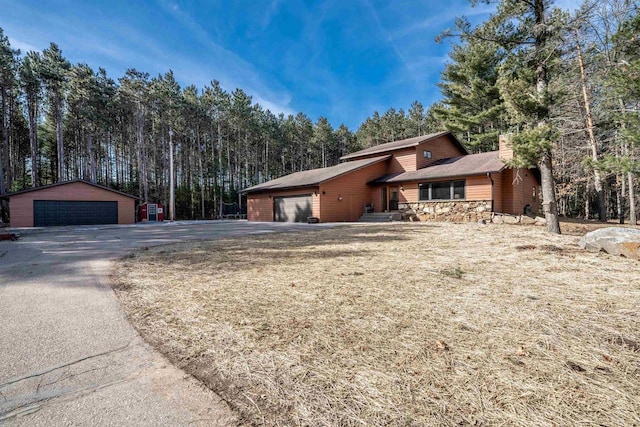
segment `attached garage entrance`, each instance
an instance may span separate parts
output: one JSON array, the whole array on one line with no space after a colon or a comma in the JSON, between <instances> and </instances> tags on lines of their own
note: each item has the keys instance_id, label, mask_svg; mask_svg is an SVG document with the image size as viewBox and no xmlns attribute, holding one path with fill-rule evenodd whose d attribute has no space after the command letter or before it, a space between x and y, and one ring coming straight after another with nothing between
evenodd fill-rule
<instances>
[{"instance_id":1,"label":"attached garage entrance","mask_svg":"<svg viewBox=\"0 0 640 427\"><path fill-rule=\"evenodd\" d=\"M34 227L79 225L118 224L118 201L69 201L47 200L33 200L34 216Z\"/></svg>"},{"instance_id":2,"label":"attached garage entrance","mask_svg":"<svg viewBox=\"0 0 640 427\"><path fill-rule=\"evenodd\" d=\"M302 195L283 197L274 197L274 219L278 222L307 222L307 218L312 216L312 194Z\"/></svg>"}]
</instances>

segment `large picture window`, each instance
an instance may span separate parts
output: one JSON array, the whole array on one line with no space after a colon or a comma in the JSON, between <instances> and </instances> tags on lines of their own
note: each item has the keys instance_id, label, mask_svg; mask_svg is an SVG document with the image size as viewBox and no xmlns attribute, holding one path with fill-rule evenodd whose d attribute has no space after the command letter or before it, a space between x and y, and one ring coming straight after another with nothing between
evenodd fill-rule
<instances>
[{"instance_id":1,"label":"large picture window","mask_svg":"<svg viewBox=\"0 0 640 427\"><path fill-rule=\"evenodd\" d=\"M456 200L465 199L465 180L458 180L454 181L445 181L419 184L419 200Z\"/></svg>"}]
</instances>

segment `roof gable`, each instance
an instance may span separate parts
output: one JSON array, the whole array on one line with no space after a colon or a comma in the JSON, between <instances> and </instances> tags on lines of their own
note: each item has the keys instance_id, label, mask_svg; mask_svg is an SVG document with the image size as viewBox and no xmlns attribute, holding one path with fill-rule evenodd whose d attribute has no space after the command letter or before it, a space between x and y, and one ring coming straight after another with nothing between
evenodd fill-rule
<instances>
[{"instance_id":1,"label":"roof gable","mask_svg":"<svg viewBox=\"0 0 640 427\"><path fill-rule=\"evenodd\" d=\"M134 199L138 199L138 197L101 185L84 180L80 179L76 179L37 187L4 194L0 197L5 198L27 193L56 187L76 183L80 183L88 185L104 190L111 192Z\"/></svg>"},{"instance_id":2,"label":"roof gable","mask_svg":"<svg viewBox=\"0 0 640 427\"><path fill-rule=\"evenodd\" d=\"M341 157L341 160L347 160L369 155L389 153L389 152L411 147L414 147L430 140L445 136L460 150L462 154L467 154L467 151L452 133L448 131L444 131L442 132L434 133L430 134L382 144L351 153Z\"/></svg>"},{"instance_id":3,"label":"roof gable","mask_svg":"<svg viewBox=\"0 0 640 427\"><path fill-rule=\"evenodd\" d=\"M372 183L387 183L439 179L478 175L489 173L496 173L501 171L506 168L506 164L498 158L498 151L460 156L451 158L441 159L426 167L415 171L411 171L392 175L387 175L376 180Z\"/></svg>"},{"instance_id":4,"label":"roof gable","mask_svg":"<svg viewBox=\"0 0 640 427\"><path fill-rule=\"evenodd\" d=\"M273 190L279 190L315 186L349 173L390 158L390 155L376 157L358 160L342 163L331 167L314 169L297 172L272 180L242 190L242 193L252 193Z\"/></svg>"}]
</instances>

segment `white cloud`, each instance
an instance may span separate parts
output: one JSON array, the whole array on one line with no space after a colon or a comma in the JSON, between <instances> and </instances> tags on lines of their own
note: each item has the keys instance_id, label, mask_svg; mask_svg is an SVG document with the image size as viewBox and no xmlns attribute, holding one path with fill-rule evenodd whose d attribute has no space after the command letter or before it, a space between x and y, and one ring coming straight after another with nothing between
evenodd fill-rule
<instances>
[{"instance_id":1,"label":"white cloud","mask_svg":"<svg viewBox=\"0 0 640 427\"><path fill-rule=\"evenodd\" d=\"M180 60L183 78L201 76L200 79L196 78L190 81L201 80L207 75L206 84L213 79L219 80L225 89L230 91L238 87L253 97L254 101L275 114L282 113L289 114L294 112L289 106L291 95L283 88L273 88L271 84L265 82L253 65L238 55L215 42L207 31L190 16L188 12L181 9L176 3L160 0L160 5L167 12L181 25L186 28L199 43L208 50L206 58L198 58L198 61L194 61L182 54ZM277 9L279 3L275 0L272 4L272 9ZM202 72L203 68L208 70L207 73ZM175 53L171 59L175 62Z\"/></svg>"},{"instance_id":2,"label":"white cloud","mask_svg":"<svg viewBox=\"0 0 640 427\"><path fill-rule=\"evenodd\" d=\"M22 55L30 51L41 51L42 49L37 47L32 44L10 37L8 37L9 41L10 44L13 49L20 49Z\"/></svg>"},{"instance_id":3,"label":"white cloud","mask_svg":"<svg viewBox=\"0 0 640 427\"><path fill-rule=\"evenodd\" d=\"M298 114L297 112L290 108L288 105L291 99L290 98L282 100L271 101L266 99L261 98L259 95L253 95L253 101L261 105L264 109L272 112L273 114L277 115L282 112L285 116Z\"/></svg>"},{"instance_id":4,"label":"white cloud","mask_svg":"<svg viewBox=\"0 0 640 427\"><path fill-rule=\"evenodd\" d=\"M456 18L464 16L468 18L484 15L488 15L495 11L495 5L479 3L475 6L468 5L462 8L458 5L453 4L448 7L442 9L438 12L431 15L427 18L411 25L401 28L398 32L394 34L394 38L400 38L408 36L413 36L418 32L432 31L438 33L451 24Z\"/></svg>"}]
</instances>

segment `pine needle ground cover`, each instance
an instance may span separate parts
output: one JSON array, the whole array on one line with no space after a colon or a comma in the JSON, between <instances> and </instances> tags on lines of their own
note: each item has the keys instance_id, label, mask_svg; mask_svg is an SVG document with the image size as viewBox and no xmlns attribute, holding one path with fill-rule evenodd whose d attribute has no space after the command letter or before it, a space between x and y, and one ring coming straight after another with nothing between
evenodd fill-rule
<instances>
[{"instance_id":1,"label":"pine needle ground cover","mask_svg":"<svg viewBox=\"0 0 640 427\"><path fill-rule=\"evenodd\" d=\"M113 284L131 320L146 340L222 396L251 425L367 425L415 426L436 425L640 425L640 272L638 261L582 251L577 247L578 236L547 234L541 227L465 224L387 224L367 226L354 225L301 233L276 234L154 248L126 258L116 265Z\"/></svg>"}]
</instances>

